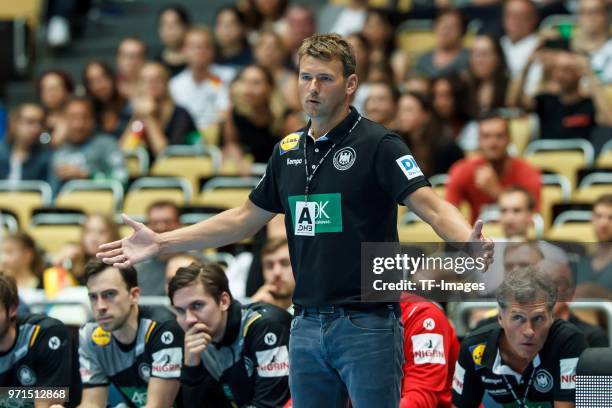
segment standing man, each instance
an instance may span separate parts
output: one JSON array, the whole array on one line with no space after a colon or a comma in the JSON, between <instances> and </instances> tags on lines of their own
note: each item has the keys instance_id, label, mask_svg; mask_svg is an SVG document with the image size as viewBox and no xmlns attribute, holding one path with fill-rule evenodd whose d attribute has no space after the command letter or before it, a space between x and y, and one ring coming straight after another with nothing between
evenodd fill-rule
<instances>
[{"instance_id":1,"label":"standing man","mask_svg":"<svg viewBox=\"0 0 612 408\"><path fill-rule=\"evenodd\" d=\"M140 292L137 282L137 274L133 267L119 269L105 264L98 260L92 260L85 266L86 284L95 322L87 323L80 329L79 351L80 371L83 387L82 403L79 408L102 408L108 405L108 388L111 383L116 387L131 407L169 407L173 405L180 386L179 380L183 356L183 333L171 312L139 306Z\"/></svg>"},{"instance_id":2,"label":"standing man","mask_svg":"<svg viewBox=\"0 0 612 408\"><path fill-rule=\"evenodd\" d=\"M293 402L298 407L347 406L349 397L354 407L397 407L399 403L403 361L403 333L397 304L361 303L360 252L362 242L397 242L397 203L407 205L446 240L458 242L483 241L481 221L472 229L457 209L437 196L423 175L410 152L399 136L360 116L349 104L358 86L354 55L348 43L337 34L322 34L306 38L299 51L299 90L302 106L311 119L307 127L285 137L275 148L264 176L245 204L194 225L160 235L125 216L125 221L136 230L131 237L100 246L100 258L119 267L128 266L157 254L197 248L223 246L254 234L278 213L284 213L292 265L296 281L294 300L296 314L293 321L290 342L290 385ZM492 245L488 240L484 245L465 245L472 252L478 246L480 255L491 261Z\"/></svg>"}]
</instances>

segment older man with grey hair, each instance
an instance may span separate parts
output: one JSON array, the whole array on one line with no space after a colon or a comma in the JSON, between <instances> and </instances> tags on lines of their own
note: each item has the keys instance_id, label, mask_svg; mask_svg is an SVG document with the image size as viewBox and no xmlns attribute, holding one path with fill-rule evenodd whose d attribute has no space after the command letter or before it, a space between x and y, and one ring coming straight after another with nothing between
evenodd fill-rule
<instances>
[{"instance_id":1,"label":"older man with grey hair","mask_svg":"<svg viewBox=\"0 0 612 408\"><path fill-rule=\"evenodd\" d=\"M578 358L587 345L585 337L574 325L562 320L554 320L553 312L558 296L557 285L539 269L530 266L517 269L507 276L498 291L497 298L499 313L497 322L486 325L469 334L462 344L453 379L453 405L458 408L479 407L485 391L498 403L502 405L525 407L547 402L555 408L575 408L575 374Z\"/></svg>"}]
</instances>

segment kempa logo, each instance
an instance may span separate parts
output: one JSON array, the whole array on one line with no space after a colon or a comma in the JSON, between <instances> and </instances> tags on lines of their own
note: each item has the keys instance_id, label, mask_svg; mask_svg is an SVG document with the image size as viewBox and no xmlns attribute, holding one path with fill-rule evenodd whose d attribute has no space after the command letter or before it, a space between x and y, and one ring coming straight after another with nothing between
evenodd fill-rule
<instances>
[{"instance_id":1,"label":"kempa logo","mask_svg":"<svg viewBox=\"0 0 612 408\"><path fill-rule=\"evenodd\" d=\"M287 158L287 163L285 164L290 165L297 166L302 164L303 159L299 158L300 159L291 159Z\"/></svg>"},{"instance_id":2,"label":"kempa logo","mask_svg":"<svg viewBox=\"0 0 612 408\"><path fill-rule=\"evenodd\" d=\"M334 154L333 162L334 166L337 170L344 171L349 169L354 163L356 159L356 153L354 149L350 147L346 147L341 149Z\"/></svg>"}]
</instances>

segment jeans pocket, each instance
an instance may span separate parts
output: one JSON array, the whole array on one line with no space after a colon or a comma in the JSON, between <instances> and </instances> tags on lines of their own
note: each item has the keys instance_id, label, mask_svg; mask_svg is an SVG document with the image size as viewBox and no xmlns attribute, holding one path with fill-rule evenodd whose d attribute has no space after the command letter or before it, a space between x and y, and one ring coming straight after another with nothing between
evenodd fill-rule
<instances>
[{"instance_id":1,"label":"jeans pocket","mask_svg":"<svg viewBox=\"0 0 612 408\"><path fill-rule=\"evenodd\" d=\"M392 313L390 313L385 316L377 313L360 312L358 313L351 313L346 316L346 318L350 325L357 329L364 330L384 332L389 332L393 331L396 319Z\"/></svg>"},{"instance_id":2,"label":"jeans pocket","mask_svg":"<svg viewBox=\"0 0 612 408\"><path fill-rule=\"evenodd\" d=\"M301 316L294 316L291 321L290 326L290 334L293 332L298 325L299 321L304 317Z\"/></svg>"}]
</instances>

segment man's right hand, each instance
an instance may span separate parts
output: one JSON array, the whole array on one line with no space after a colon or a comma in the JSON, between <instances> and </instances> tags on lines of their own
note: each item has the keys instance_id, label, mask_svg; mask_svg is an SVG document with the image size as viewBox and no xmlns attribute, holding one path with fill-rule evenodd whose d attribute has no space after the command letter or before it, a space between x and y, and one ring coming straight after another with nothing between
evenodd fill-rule
<instances>
[{"instance_id":1,"label":"man's right hand","mask_svg":"<svg viewBox=\"0 0 612 408\"><path fill-rule=\"evenodd\" d=\"M118 268L122 268L132 266L137 263L152 257L158 254L160 250L160 246L157 239L157 234L143 224L130 219L127 215L122 214L123 221L134 230L132 235L126 238L101 245L96 256L104 262Z\"/></svg>"},{"instance_id":2,"label":"man's right hand","mask_svg":"<svg viewBox=\"0 0 612 408\"><path fill-rule=\"evenodd\" d=\"M207 326L203 323L196 323L185 332L185 339L184 362L186 366L198 366L201 362L200 354L206 350L212 339Z\"/></svg>"}]
</instances>

